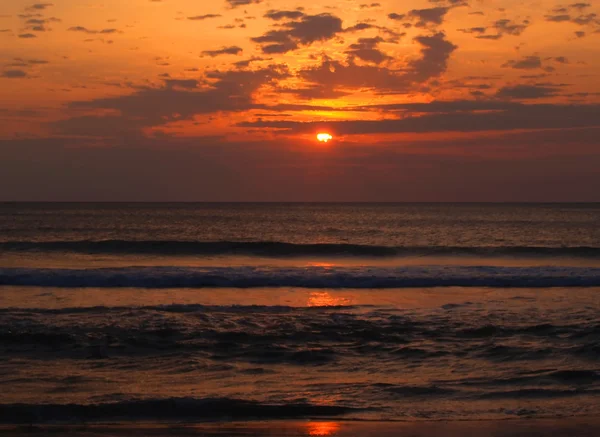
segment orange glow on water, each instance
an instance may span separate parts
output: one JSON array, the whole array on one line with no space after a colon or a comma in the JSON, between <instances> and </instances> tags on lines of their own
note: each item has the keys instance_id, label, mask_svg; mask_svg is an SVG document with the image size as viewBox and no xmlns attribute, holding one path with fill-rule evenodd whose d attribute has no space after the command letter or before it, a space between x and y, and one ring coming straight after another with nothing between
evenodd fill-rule
<instances>
[{"instance_id":1,"label":"orange glow on water","mask_svg":"<svg viewBox=\"0 0 600 437\"><path fill-rule=\"evenodd\" d=\"M308 307L316 307L339 306L350 305L351 301L346 298L333 296L331 293L325 292L312 292L309 297L308 302Z\"/></svg>"}]
</instances>

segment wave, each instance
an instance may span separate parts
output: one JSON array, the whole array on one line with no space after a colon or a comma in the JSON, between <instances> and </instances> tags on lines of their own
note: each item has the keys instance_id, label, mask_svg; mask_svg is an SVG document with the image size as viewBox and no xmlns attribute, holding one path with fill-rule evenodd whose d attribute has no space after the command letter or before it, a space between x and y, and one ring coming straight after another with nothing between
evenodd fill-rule
<instances>
[{"instance_id":1,"label":"wave","mask_svg":"<svg viewBox=\"0 0 600 437\"><path fill-rule=\"evenodd\" d=\"M347 288L370 289L459 286L464 287L513 287L526 288L549 287L583 287L600 286L600 268L554 267L504 267L482 266L434 266L408 266L396 268L361 267L312 267L280 268L242 267L135 267L88 269L54 269L0 268L0 285L11 286L31 286L77 288L187 288L248 288L287 287L310 288Z\"/></svg>"},{"instance_id":2,"label":"wave","mask_svg":"<svg viewBox=\"0 0 600 437\"><path fill-rule=\"evenodd\" d=\"M0 404L0 423L10 424L55 422L88 422L114 420L132 421L137 420L192 420L196 421L224 419L273 419L327 417L338 416L361 410L349 407L330 405L319 405L306 403L267 404L254 401L226 398L170 398L166 399L134 400L129 401L99 404Z\"/></svg>"},{"instance_id":3,"label":"wave","mask_svg":"<svg viewBox=\"0 0 600 437\"><path fill-rule=\"evenodd\" d=\"M417 256L481 256L570 257L600 258L600 247L589 247L585 246L569 247L501 246L473 246L391 246L325 243L319 244L298 244L283 242L258 241L254 242L210 241L145 241L103 240L101 241L10 241L0 242L0 251L20 251L65 252L92 254L144 254L167 255L236 255L278 257L332 256L349 257L394 257Z\"/></svg>"}]
</instances>

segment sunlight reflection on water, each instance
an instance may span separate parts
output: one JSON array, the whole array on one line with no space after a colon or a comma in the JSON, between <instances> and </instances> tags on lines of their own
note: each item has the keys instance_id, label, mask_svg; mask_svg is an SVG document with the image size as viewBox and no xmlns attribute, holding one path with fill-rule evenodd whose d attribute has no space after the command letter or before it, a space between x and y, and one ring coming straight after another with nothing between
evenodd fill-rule
<instances>
[{"instance_id":1,"label":"sunlight reflection on water","mask_svg":"<svg viewBox=\"0 0 600 437\"><path fill-rule=\"evenodd\" d=\"M313 436L330 436L336 434L340 429L340 424L335 422L312 422L307 425L308 429L308 435Z\"/></svg>"},{"instance_id":2,"label":"sunlight reflection on water","mask_svg":"<svg viewBox=\"0 0 600 437\"><path fill-rule=\"evenodd\" d=\"M353 305L352 300L347 298L334 296L328 292L311 292L308 299L307 306L312 307L340 306L344 306Z\"/></svg>"}]
</instances>

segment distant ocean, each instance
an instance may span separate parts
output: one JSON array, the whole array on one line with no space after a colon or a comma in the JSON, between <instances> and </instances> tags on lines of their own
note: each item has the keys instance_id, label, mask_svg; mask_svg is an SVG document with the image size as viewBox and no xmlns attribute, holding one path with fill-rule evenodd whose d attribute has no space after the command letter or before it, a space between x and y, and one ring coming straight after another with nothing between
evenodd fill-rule
<instances>
[{"instance_id":1,"label":"distant ocean","mask_svg":"<svg viewBox=\"0 0 600 437\"><path fill-rule=\"evenodd\" d=\"M36 423L151 420L180 421L329 418L360 420L463 420L592 416L600 414L600 204L78 204L6 203L0 206L0 423Z\"/></svg>"}]
</instances>

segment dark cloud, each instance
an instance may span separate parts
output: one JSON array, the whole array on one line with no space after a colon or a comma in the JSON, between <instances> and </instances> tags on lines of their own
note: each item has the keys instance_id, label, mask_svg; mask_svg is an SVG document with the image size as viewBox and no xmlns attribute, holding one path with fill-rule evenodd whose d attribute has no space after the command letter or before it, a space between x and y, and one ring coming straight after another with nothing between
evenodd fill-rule
<instances>
[{"instance_id":1,"label":"dark cloud","mask_svg":"<svg viewBox=\"0 0 600 437\"><path fill-rule=\"evenodd\" d=\"M423 82L433 77L437 77L447 70L447 63L451 55L458 47L445 39L445 33L439 32L430 36L419 36L414 39L422 46L421 51L422 56L420 59L413 61L409 64L413 71L410 73L410 77L415 81Z\"/></svg>"},{"instance_id":2,"label":"dark cloud","mask_svg":"<svg viewBox=\"0 0 600 437\"><path fill-rule=\"evenodd\" d=\"M331 88L326 86L320 85L309 86L311 87L301 88L286 88L278 89L278 92L288 94L292 94L301 99L309 100L316 99L336 99L348 95L349 93Z\"/></svg>"},{"instance_id":3,"label":"dark cloud","mask_svg":"<svg viewBox=\"0 0 600 437\"><path fill-rule=\"evenodd\" d=\"M522 99L536 99L556 96L558 91L557 87L541 85L530 85L520 84L520 85L501 87L496 94L497 97L502 98L506 98L519 100Z\"/></svg>"},{"instance_id":4,"label":"dark cloud","mask_svg":"<svg viewBox=\"0 0 600 437\"><path fill-rule=\"evenodd\" d=\"M334 37L338 33L342 31L342 20L335 16L326 13L317 15L306 15L302 17L300 21L289 21L281 24L279 30L272 30L259 37L252 38L252 41L256 42L262 45L262 50L264 54L286 53L295 49L302 45L309 45L315 42L328 40Z\"/></svg>"},{"instance_id":5,"label":"dark cloud","mask_svg":"<svg viewBox=\"0 0 600 437\"><path fill-rule=\"evenodd\" d=\"M244 60L235 62L232 64L237 68L245 68L249 66L252 62L268 60L270 60L270 57L269 59L258 57L257 58L256 56L249 59Z\"/></svg>"},{"instance_id":6,"label":"dark cloud","mask_svg":"<svg viewBox=\"0 0 600 437\"><path fill-rule=\"evenodd\" d=\"M228 47L224 47L220 49L214 50L207 50L202 52L202 55L213 57L224 55L239 55L243 53L243 49L237 46L230 46Z\"/></svg>"},{"instance_id":7,"label":"dark cloud","mask_svg":"<svg viewBox=\"0 0 600 437\"><path fill-rule=\"evenodd\" d=\"M76 26L68 28L68 31L85 33L90 34L111 34L120 33L119 29L110 28L99 30L88 29L88 28L81 26Z\"/></svg>"},{"instance_id":8,"label":"dark cloud","mask_svg":"<svg viewBox=\"0 0 600 437\"><path fill-rule=\"evenodd\" d=\"M440 104L436 102L431 103L379 106L389 112L395 109L404 113L402 118L378 120L359 120L326 122L326 127L339 135L399 133L466 132L505 131L524 129L546 129L550 127L558 129L600 127L600 105L582 105L522 104L514 102L476 101L451 101ZM324 127L322 122L300 122L272 120L240 123L244 127L275 128L298 133L313 132L320 127ZM435 108L428 108L431 104Z\"/></svg>"},{"instance_id":9,"label":"dark cloud","mask_svg":"<svg viewBox=\"0 0 600 437\"><path fill-rule=\"evenodd\" d=\"M516 69L533 69L542 68L542 59L538 56L528 56L519 60L510 60L501 66L506 68L508 67Z\"/></svg>"},{"instance_id":10,"label":"dark cloud","mask_svg":"<svg viewBox=\"0 0 600 437\"><path fill-rule=\"evenodd\" d=\"M352 58L357 58L367 62L370 62L376 64L380 64L387 60L393 59L392 58L379 49L378 45L385 40L380 37L375 37L373 38L360 38L357 43L350 45L349 49L346 53Z\"/></svg>"},{"instance_id":11,"label":"dark cloud","mask_svg":"<svg viewBox=\"0 0 600 437\"><path fill-rule=\"evenodd\" d=\"M446 3L455 6L468 6L468 3L464 0L429 0L430 3L438 4L441 3Z\"/></svg>"},{"instance_id":12,"label":"dark cloud","mask_svg":"<svg viewBox=\"0 0 600 437\"><path fill-rule=\"evenodd\" d=\"M570 4L569 6L570 8L579 9L581 10L587 8L591 7L591 4L589 3L583 3L579 3Z\"/></svg>"},{"instance_id":13,"label":"dark cloud","mask_svg":"<svg viewBox=\"0 0 600 437\"><path fill-rule=\"evenodd\" d=\"M600 24L600 20L598 20L598 16L594 13L589 13L591 14L583 15L579 16L572 19L572 22L579 25Z\"/></svg>"},{"instance_id":14,"label":"dark cloud","mask_svg":"<svg viewBox=\"0 0 600 437\"><path fill-rule=\"evenodd\" d=\"M264 17L277 21L284 19L295 20L301 18L306 15L302 11L296 10L291 11L285 10L270 10L264 15Z\"/></svg>"},{"instance_id":15,"label":"dark cloud","mask_svg":"<svg viewBox=\"0 0 600 437\"><path fill-rule=\"evenodd\" d=\"M496 34L483 34L490 29L483 27L476 27L469 29L459 29L460 32L476 34L475 38L485 40L500 40L505 35L520 36L531 24L528 20L524 20L521 24L508 19L502 19L496 21L492 24L491 28L495 30Z\"/></svg>"},{"instance_id":16,"label":"dark cloud","mask_svg":"<svg viewBox=\"0 0 600 437\"><path fill-rule=\"evenodd\" d=\"M29 33L25 33L23 34L19 34L18 37L21 38L25 39L36 38L36 35L34 34Z\"/></svg>"},{"instance_id":17,"label":"dark cloud","mask_svg":"<svg viewBox=\"0 0 600 437\"><path fill-rule=\"evenodd\" d=\"M571 16L567 14L562 14L558 15L545 15L546 21L557 22L563 22L567 21L567 22L571 20Z\"/></svg>"},{"instance_id":18,"label":"dark cloud","mask_svg":"<svg viewBox=\"0 0 600 437\"><path fill-rule=\"evenodd\" d=\"M389 18L396 21L401 21L405 19L406 18L406 14L389 13L388 18Z\"/></svg>"},{"instance_id":19,"label":"dark cloud","mask_svg":"<svg viewBox=\"0 0 600 437\"><path fill-rule=\"evenodd\" d=\"M406 32L399 32L383 27L379 27L380 31L386 36L385 41L387 43L389 43L398 44L400 40L402 37L406 36Z\"/></svg>"},{"instance_id":20,"label":"dark cloud","mask_svg":"<svg viewBox=\"0 0 600 437\"><path fill-rule=\"evenodd\" d=\"M38 4L34 4L27 8L27 10L43 10L49 7L54 6L54 4L50 3L36 3Z\"/></svg>"},{"instance_id":21,"label":"dark cloud","mask_svg":"<svg viewBox=\"0 0 600 437\"><path fill-rule=\"evenodd\" d=\"M528 20L525 20L521 23L517 23L511 20L507 19L502 19L496 21L493 25L497 32L502 35L506 34L515 36L519 36L529 27L530 23Z\"/></svg>"},{"instance_id":22,"label":"dark cloud","mask_svg":"<svg viewBox=\"0 0 600 437\"><path fill-rule=\"evenodd\" d=\"M222 16L219 14L207 14L203 15L193 16L187 17L188 20L197 21L201 21L213 18L217 18Z\"/></svg>"},{"instance_id":23,"label":"dark cloud","mask_svg":"<svg viewBox=\"0 0 600 437\"><path fill-rule=\"evenodd\" d=\"M586 3L576 3L569 5L569 8L561 8L553 9L550 14L545 15L546 21L558 23L567 22L583 26L587 26L600 25L600 20L597 14L595 13L582 14L583 11L592 5Z\"/></svg>"},{"instance_id":24,"label":"dark cloud","mask_svg":"<svg viewBox=\"0 0 600 437\"><path fill-rule=\"evenodd\" d=\"M463 29L459 29L457 30L464 33L473 34L481 34L485 33L487 29L484 27L470 27L472 28Z\"/></svg>"},{"instance_id":25,"label":"dark cloud","mask_svg":"<svg viewBox=\"0 0 600 437\"><path fill-rule=\"evenodd\" d=\"M199 84L197 80L193 79L168 79L164 81L166 86L169 88L174 88L193 89L197 88Z\"/></svg>"},{"instance_id":26,"label":"dark cloud","mask_svg":"<svg viewBox=\"0 0 600 437\"><path fill-rule=\"evenodd\" d=\"M380 28L378 26L368 23L363 23L365 22L361 23L357 23L357 24L344 29L344 32L346 32L350 33L365 30L376 28Z\"/></svg>"},{"instance_id":27,"label":"dark cloud","mask_svg":"<svg viewBox=\"0 0 600 437\"><path fill-rule=\"evenodd\" d=\"M236 8L240 6L244 6L253 4L257 4L262 3L263 0L226 0L227 4L232 8Z\"/></svg>"},{"instance_id":28,"label":"dark cloud","mask_svg":"<svg viewBox=\"0 0 600 437\"><path fill-rule=\"evenodd\" d=\"M14 62L8 65L8 66L15 67L30 67L36 65L43 65L48 64L50 63L46 60L40 59L31 59L27 60L20 58L14 58Z\"/></svg>"},{"instance_id":29,"label":"dark cloud","mask_svg":"<svg viewBox=\"0 0 600 437\"><path fill-rule=\"evenodd\" d=\"M360 7L362 9L376 8L381 7L381 4L379 3L373 3L369 4L361 4Z\"/></svg>"},{"instance_id":30,"label":"dark cloud","mask_svg":"<svg viewBox=\"0 0 600 437\"><path fill-rule=\"evenodd\" d=\"M417 20L416 27L426 27L430 25L440 25L443 23L445 16L448 12L450 8L448 7L434 7L436 8L419 9L411 10L408 14L408 18Z\"/></svg>"},{"instance_id":31,"label":"dark cloud","mask_svg":"<svg viewBox=\"0 0 600 437\"><path fill-rule=\"evenodd\" d=\"M502 35L500 34L492 34L490 35L480 35L476 36L477 39L494 40L498 40L502 38Z\"/></svg>"},{"instance_id":32,"label":"dark cloud","mask_svg":"<svg viewBox=\"0 0 600 437\"><path fill-rule=\"evenodd\" d=\"M233 112L265 107L254 102L253 95L259 88L275 80L287 77L289 74L284 67L272 66L267 68L253 71L241 70L220 72L216 71L207 73L206 79L212 83L211 87L198 91L194 90L197 83L191 80L165 80L166 86L159 88L143 88L129 95L74 102L69 104L70 111L116 111L120 115L79 115L54 123L53 127L61 134L100 136L137 135L143 128L160 126L176 121L189 120L198 114L208 114L223 111Z\"/></svg>"},{"instance_id":33,"label":"dark cloud","mask_svg":"<svg viewBox=\"0 0 600 437\"><path fill-rule=\"evenodd\" d=\"M49 23L56 22L61 22L61 20L55 17L48 18L29 18L25 21L23 30L28 30L36 32L44 32L53 30L48 26Z\"/></svg>"},{"instance_id":34,"label":"dark cloud","mask_svg":"<svg viewBox=\"0 0 600 437\"><path fill-rule=\"evenodd\" d=\"M451 54L457 47L446 40L443 32L432 35L415 37L415 41L421 46L420 58L410 61L403 69L395 70L378 66L364 65L358 65L351 61L346 64L328 59L324 59L320 65L301 70L299 74L301 78L313 85L319 85L328 87L337 91L349 89L355 90L364 89L369 89L381 94L407 93L414 91L415 84L423 83L432 78L439 76L446 70L448 60Z\"/></svg>"},{"instance_id":35,"label":"dark cloud","mask_svg":"<svg viewBox=\"0 0 600 437\"><path fill-rule=\"evenodd\" d=\"M25 71L19 70L4 70L0 75L0 77L5 78L23 78L27 77L27 73Z\"/></svg>"}]
</instances>

